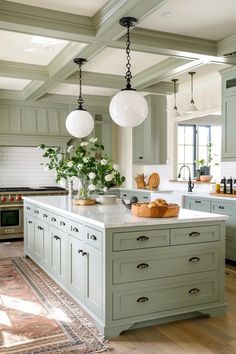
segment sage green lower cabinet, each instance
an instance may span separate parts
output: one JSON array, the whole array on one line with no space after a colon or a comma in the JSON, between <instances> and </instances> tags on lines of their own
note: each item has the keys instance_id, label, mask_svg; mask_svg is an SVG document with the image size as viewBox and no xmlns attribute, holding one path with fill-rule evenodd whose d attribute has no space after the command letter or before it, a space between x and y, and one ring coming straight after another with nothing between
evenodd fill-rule
<instances>
[{"instance_id":1,"label":"sage green lower cabinet","mask_svg":"<svg viewBox=\"0 0 236 354\"><path fill-rule=\"evenodd\" d=\"M230 218L226 222L226 259L236 261L236 201L232 200L231 201L227 200L219 200L211 198L205 198L197 197L199 198L191 197L185 197L184 202L185 208L188 209L202 211L206 211L219 214L227 215Z\"/></svg>"},{"instance_id":2,"label":"sage green lower cabinet","mask_svg":"<svg viewBox=\"0 0 236 354\"><path fill-rule=\"evenodd\" d=\"M168 224L130 226L113 228L103 228L84 221L72 213L73 217L56 211L40 207L36 204L27 202L25 206L25 255L30 257L40 266L92 316L102 334L107 337L118 336L123 330L193 317L197 315L206 314L211 316L224 315L226 310L224 294L225 221L192 222L171 224L171 220ZM44 246L50 239L50 245ZM35 214L34 209L40 212ZM37 228L41 225L43 230Z\"/></svg>"},{"instance_id":3,"label":"sage green lower cabinet","mask_svg":"<svg viewBox=\"0 0 236 354\"><path fill-rule=\"evenodd\" d=\"M51 237L51 270L54 274L56 278L60 279L61 283L66 283L67 259L67 234L59 229L54 227L55 226L49 226L49 230Z\"/></svg>"}]
</instances>

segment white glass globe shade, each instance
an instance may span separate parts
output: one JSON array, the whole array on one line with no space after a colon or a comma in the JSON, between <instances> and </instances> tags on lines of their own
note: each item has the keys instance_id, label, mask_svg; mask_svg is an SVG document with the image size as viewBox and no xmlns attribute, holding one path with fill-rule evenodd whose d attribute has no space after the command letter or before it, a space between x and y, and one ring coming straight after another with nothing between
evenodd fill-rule
<instances>
[{"instance_id":1,"label":"white glass globe shade","mask_svg":"<svg viewBox=\"0 0 236 354\"><path fill-rule=\"evenodd\" d=\"M92 131L94 127L94 121L92 115L88 112L84 110L75 110L71 112L70 112L66 119L66 128L71 135L78 138L82 138L88 136Z\"/></svg>"},{"instance_id":2,"label":"white glass globe shade","mask_svg":"<svg viewBox=\"0 0 236 354\"><path fill-rule=\"evenodd\" d=\"M148 112L148 105L146 99L138 92L134 90L124 90L117 93L112 99L110 103L109 109L110 115L113 121L118 125L124 127L134 127L140 125L144 121L147 116Z\"/></svg>"}]
</instances>

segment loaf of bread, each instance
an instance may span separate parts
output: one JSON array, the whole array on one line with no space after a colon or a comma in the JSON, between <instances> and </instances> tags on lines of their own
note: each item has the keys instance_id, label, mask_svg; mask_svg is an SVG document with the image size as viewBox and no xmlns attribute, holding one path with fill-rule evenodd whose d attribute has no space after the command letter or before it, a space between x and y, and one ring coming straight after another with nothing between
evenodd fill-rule
<instances>
[{"instance_id":1,"label":"loaf of bread","mask_svg":"<svg viewBox=\"0 0 236 354\"><path fill-rule=\"evenodd\" d=\"M166 200L159 198L156 199L148 204L148 206L147 204L148 208L150 208L158 206L167 206L168 204L166 201Z\"/></svg>"}]
</instances>

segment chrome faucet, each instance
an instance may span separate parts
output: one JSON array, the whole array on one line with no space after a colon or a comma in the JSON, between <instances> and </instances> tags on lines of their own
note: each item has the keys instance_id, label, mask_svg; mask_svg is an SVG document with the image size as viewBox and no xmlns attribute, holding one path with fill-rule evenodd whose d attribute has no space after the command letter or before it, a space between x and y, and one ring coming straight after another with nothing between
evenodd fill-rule
<instances>
[{"instance_id":1,"label":"chrome faucet","mask_svg":"<svg viewBox=\"0 0 236 354\"><path fill-rule=\"evenodd\" d=\"M181 166L181 167L179 171L178 178L182 177L181 176L181 170L185 167L188 169L189 173L188 188L188 192L192 192L192 191L194 187L194 183L192 183L191 178L191 172L189 166L185 165Z\"/></svg>"}]
</instances>

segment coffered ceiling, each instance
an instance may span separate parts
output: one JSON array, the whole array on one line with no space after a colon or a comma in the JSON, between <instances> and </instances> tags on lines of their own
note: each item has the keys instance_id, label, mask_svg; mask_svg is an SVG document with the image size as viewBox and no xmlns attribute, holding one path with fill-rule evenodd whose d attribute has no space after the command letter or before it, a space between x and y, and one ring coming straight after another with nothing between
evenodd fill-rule
<instances>
[{"instance_id":1,"label":"coffered ceiling","mask_svg":"<svg viewBox=\"0 0 236 354\"><path fill-rule=\"evenodd\" d=\"M108 102L111 96L125 86L124 80L126 59L125 46L125 29L119 25L119 19L125 15L138 18L138 23L131 33L132 86L145 93L168 94L173 93L172 77L184 77L184 73L206 66L206 70L219 70L219 64L236 65L236 0L94 0L90 1L84 0L0 0L0 39L1 43L0 60L0 99L11 99L37 101L49 100L57 102L75 102L78 94L78 68L73 62L74 57L85 57L88 61L83 67L83 92L86 97Z\"/></svg>"}]
</instances>

